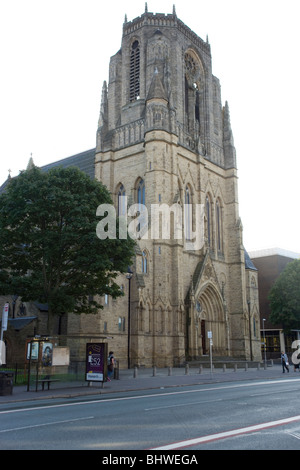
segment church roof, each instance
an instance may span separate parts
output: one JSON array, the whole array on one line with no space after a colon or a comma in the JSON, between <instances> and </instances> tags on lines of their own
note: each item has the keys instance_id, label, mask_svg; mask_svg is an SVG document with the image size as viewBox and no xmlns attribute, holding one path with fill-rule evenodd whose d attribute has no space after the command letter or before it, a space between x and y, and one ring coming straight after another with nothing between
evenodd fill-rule
<instances>
[{"instance_id":1,"label":"church roof","mask_svg":"<svg viewBox=\"0 0 300 470\"><path fill-rule=\"evenodd\" d=\"M55 167L63 167L61 168L75 167L77 168L86 174L92 179L96 178L95 177L95 170L94 166L95 158L95 148L90 150L80 153L40 167L41 170L46 172ZM10 176L0 187L0 194L4 192L6 187L9 182L11 178ZM28 169L33 162L31 158L26 169Z\"/></svg>"},{"instance_id":2,"label":"church roof","mask_svg":"<svg viewBox=\"0 0 300 470\"><path fill-rule=\"evenodd\" d=\"M41 170L46 172L55 167L61 167L66 168L71 167L75 167L88 175L92 179L94 179L95 175L94 160L95 162L95 148L90 150L86 151L58 161L42 166Z\"/></svg>"},{"instance_id":3,"label":"church roof","mask_svg":"<svg viewBox=\"0 0 300 470\"><path fill-rule=\"evenodd\" d=\"M247 251L244 248L245 262L245 268L248 269L254 270L257 271L257 269L253 263Z\"/></svg>"},{"instance_id":4,"label":"church roof","mask_svg":"<svg viewBox=\"0 0 300 470\"><path fill-rule=\"evenodd\" d=\"M2 194L5 190L5 189L9 182L11 178L10 175L5 182L0 186L0 194Z\"/></svg>"}]
</instances>

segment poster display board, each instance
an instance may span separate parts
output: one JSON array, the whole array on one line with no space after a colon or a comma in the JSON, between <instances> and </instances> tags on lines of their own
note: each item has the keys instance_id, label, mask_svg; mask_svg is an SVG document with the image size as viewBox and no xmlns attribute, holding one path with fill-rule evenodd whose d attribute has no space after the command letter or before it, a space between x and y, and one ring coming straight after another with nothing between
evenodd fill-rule
<instances>
[{"instance_id":1,"label":"poster display board","mask_svg":"<svg viewBox=\"0 0 300 470\"><path fill-rule=\"evenodd\" d=\"M86 381L93 382L104 382L106 376L107 368L107 354L108 356L107 349L108 345L105 343L86 343Z\"/></svg>"},{"instance_id":2,"label":"poster display board","mask_svg":"<svg viewBox=\"0 0 300 470\"><path fill-rule=\"evenodd\" d=\"M52 361L52 365L55 366L68 366L70 363L70 352L69 347L55 347L53 350Z\"/></svg>"}]
</instances>

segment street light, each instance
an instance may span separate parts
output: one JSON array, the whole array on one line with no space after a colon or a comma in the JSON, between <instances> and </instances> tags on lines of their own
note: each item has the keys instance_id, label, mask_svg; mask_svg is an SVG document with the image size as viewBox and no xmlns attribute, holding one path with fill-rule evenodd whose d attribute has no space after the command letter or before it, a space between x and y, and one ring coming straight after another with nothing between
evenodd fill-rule
<instances>
[{"instance_id":1,"label":"street light","mask_svg":"<svg viewBox=\"0 0 300 470\"><path fill-rule=\"evenodd\" d=\"M265 334L265 330L264 323L266 320L265 318L261 319L263 320L263 330L264 346L264 363L266 367L266 347Z\"/></svg>"},{"instance_id":2,"label":"street light","mask_svg":"<svg viewBox=\"0 0 300 470\"><path fill-rule=\"evenodd\" d=\"M15 318L15 310L16 302L18 298L18 295L14 294L16 295L12 295L13 305L13 313L12 318Z\"/></svg>"},{"instance_id":3,"label":"street light","mask_svg":"<svg viewBox=\"0 0 300 470\"><path fill-rule=\"evenodd\" d=\"M253 361L253 357L252 344L252 334L251 325L251 321L250 300L248 300L247 303L248 303L248 307L249 323L249 332L250 350L250 360Z\"/></svg>"},{"instance_id":4,"label":"street light","mask_svg":"<svg viewBox=\"0 0 300 470\"><path fill-rule=\"evenodd\" d=\"M127 350L128 356L128 369L130 369L130 344L131 324L131 316L130 305L131 285L131 280L133 273L129 266L128 269L126 276L129 282L128 287L129 291L128 289L128 352Z\"/></svg>"}]
</instances>

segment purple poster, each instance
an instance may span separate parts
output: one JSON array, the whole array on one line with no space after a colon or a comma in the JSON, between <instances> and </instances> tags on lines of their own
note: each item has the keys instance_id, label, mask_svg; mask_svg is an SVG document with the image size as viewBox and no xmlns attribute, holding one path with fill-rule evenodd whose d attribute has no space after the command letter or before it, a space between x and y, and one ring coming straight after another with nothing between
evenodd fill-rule
<instances>
[{"instance_id":1,"label":"purple poster","mask_svg":"<svg viewBox=\"0 0 300 470\"><path fill-rule=\"evenodd\" d=\"M107 360L107 344L103 343L87 343L86 348L86 381L104 381L105 377L106 368Z\"/></svg>"}]
</instances>

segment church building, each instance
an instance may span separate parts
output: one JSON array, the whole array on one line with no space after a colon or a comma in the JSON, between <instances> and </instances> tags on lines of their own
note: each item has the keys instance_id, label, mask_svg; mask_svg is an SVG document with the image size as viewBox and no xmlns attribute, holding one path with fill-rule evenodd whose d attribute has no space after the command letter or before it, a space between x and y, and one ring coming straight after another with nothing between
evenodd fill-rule
<instances>
[{"instance_id":1,"label":"church building","mask_svg":"<svg viewBox=\"0 0 300 470\"><path fill-rule=\"evenodd\" d=\"M174 6L171 14L149 13L146 5L145 13L131 21L124 20L121 47L110 59L108 82L104 80L95 149L86 153L94 161L94 177L106 185L111 194L118 214L129 222L139 213L139 223L136 227L136 255L128 276L118 277L125 296L116 300L107 297L103 298L104 308L96 315L68 316L67 335L101 333L110 337L109 348L113 350L121 366L168 366L182 364L187 360L198 360L209 354L210 343L212 339L214 356L261 360L261 353L257 271L243 245L242 223L239 214L237 164L228 103L222 104L220 81L213 75L210 44L199 37L178 18ZM67 159L56 164L69 165ZM79 154L81 162L86 154Z\"/></svg>"},{"instance_id":2,"label":"church building","mask_svg":"<svg viewBox=\"0 0 300 470\"><path fill-rule=\"evenodd\" d=\"M140 365L180 363L186 359L195 359L207 354L209 350L208 336L212 336L214 354L221 356L228 356L260 358L259 318L257 272L244 250L242 236L242 224L239 216L236 155L231 127L228 103L222 106L219 80L213 75L210 45L199 37L178 18L174 7L171 15L149 13L146 6L144 14L130 22L125 17L121 49L110 59L108 84L104 81L95 155L95 177L106 184L121 215L135 204L145 206L149 217L153 205L180 206L186 226L192 219L191 234L195 234L196 205L203 207L203 244L190 249L188 228L181 239L175 236L174 219L170 218L170 237L163 237L162 229L156 239L149 233L154 221L149 221L147 235L140 234L134 266L130 308L131 322L130 347L131 362ZM117 301L106 309L113 316L118 315ZM182 208L188 204L191 208L186 214Z\"/></svg>"}]
</instances>

